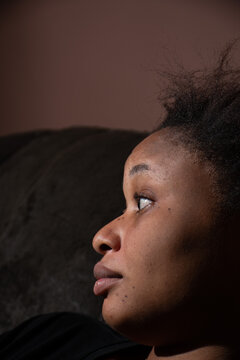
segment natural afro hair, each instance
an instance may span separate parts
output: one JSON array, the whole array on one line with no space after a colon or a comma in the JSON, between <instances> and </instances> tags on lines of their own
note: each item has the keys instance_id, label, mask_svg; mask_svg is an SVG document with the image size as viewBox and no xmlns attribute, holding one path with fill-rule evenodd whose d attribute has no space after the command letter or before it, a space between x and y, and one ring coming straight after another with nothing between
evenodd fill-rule
<instances>
[{"instance_id":1,"label":"natural afro hair","mask_svg":"<svg viewBox=\"0 0 240 360\"><path fill-rule=\"evenodd\" d=\"M233 68L230 64L230 57L233 44L229 44L222 52L214 69L206 72L202 71L189 72L183 71L179 74L168 74L169 85L164 95L159 96L159 99L163 105L166 111L166 115L162 122L154 131L169 127L182 134L181 141L192 150L198 151L204 159L209 161L214 167L218 175L217 186L218 190L221 195L221 207L225 214L231 215L240 210L240 68Z\"/></svg>"}]
</instances>

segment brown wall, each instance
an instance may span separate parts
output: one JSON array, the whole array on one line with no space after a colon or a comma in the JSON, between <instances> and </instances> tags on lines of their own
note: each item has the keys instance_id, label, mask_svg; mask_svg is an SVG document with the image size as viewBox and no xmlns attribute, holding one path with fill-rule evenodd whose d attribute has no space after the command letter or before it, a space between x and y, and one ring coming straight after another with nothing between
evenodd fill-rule
<instances>
[{"instance_id":1,"label":"brown wall","mask_svg":"<svg viewBox=\"0 0 240 360\"><path fill-rule=\"evenodd\" d=\"M213 54L228 40L239 36L239 8L235 2L218 2L218 8L212 1L154 0L43 0L28 1L6 1L0 15L0 44L1 48L0 67L0 135L18 131L41 128L58 128L74 125L96 125L121 128L144 129L151 129L159 117L160 109L156 99L158 91L155 73L149 70L168 66L169 69L176 69L176 62L183 63L186 67L191 68L213 63Z\"/></svg>"}]
</instances>

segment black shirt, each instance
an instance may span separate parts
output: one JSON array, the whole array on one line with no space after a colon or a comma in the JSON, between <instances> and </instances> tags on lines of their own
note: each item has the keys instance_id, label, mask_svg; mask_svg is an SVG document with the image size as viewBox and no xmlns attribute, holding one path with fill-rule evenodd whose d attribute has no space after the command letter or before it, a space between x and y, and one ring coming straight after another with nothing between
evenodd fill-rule
<instances>
[{"instance_id":1,"label":"black shirt","mask_svg":"<svg viewBox=\"0 0 240 360\"><path fill-rule=\"evenodd\" d=\"M135 344L117 333L105 324L90 317L85 315L74 313L51 313L53 314L40 315L30 319L21 324L14 329L0 335L0 359L3 360L60 360L93 360L106 357L120 351L126 351L133 354L141 354L141 358L147 357L150 351L150 347Z\"/></svg>"}]
</instances>

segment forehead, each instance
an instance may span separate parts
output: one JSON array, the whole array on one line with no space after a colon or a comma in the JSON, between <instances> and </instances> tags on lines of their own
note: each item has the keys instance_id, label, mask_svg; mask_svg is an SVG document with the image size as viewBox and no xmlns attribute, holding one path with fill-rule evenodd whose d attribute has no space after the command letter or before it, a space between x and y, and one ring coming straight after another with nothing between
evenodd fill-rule
<instances>
[{"instance_id":1,"label":"forehead","mask_svg":"<svg viewBox=\"0 0 240 360\"><path fill-rule=\"evenodd\" d=\"M216 193L215 183L216 177L215 170L211 163L201 159L200 155L197 151L191 150L179 139L181 135L175 134L169 129L163 129L145 138L141 143L136 146L128 158L125 164L123 184L124 188L140 177L150 177L155 180L160 184L167 184L167 186L176 188L176 191L185 188L186 192L190 189L198 191L205 189L206 193ZM137 167L137 171L132 171L136 169Z\"/></svg>"},{"instance_id":2,"label":"forehead","mask_svg":"<svg viewBox=\"0 0 240 360\"><path fill-rule=\"evenodd\" d=\"M128 158L125 164L125 173L131 171L132 167L138 165L144 164L148 165L152 169L159 167L166 170L173 166L179 166L182 162L186 162L189 158L193 162L200 162L196 154L190 152L179 140L177 135L167 129L163 129L152 134L146 138L140 143L136 146Z\"/></svg>"}]
</instances>

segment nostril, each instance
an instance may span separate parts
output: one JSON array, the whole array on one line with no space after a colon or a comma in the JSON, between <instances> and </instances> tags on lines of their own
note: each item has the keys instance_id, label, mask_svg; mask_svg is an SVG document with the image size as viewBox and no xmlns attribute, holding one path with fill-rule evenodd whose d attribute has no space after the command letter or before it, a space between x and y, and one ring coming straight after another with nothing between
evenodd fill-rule
<instances>
[{"instance_id":1,"label":"nostril","mask_svg":"<svg viewBox=\"0 0 240 360\"><path fill-rule=\"evenodd\" d=\"M105 251L111 250L111 247L105 244L101 244L100 247L100 251L107 252Z\"/></svg>"}]
</instances>

